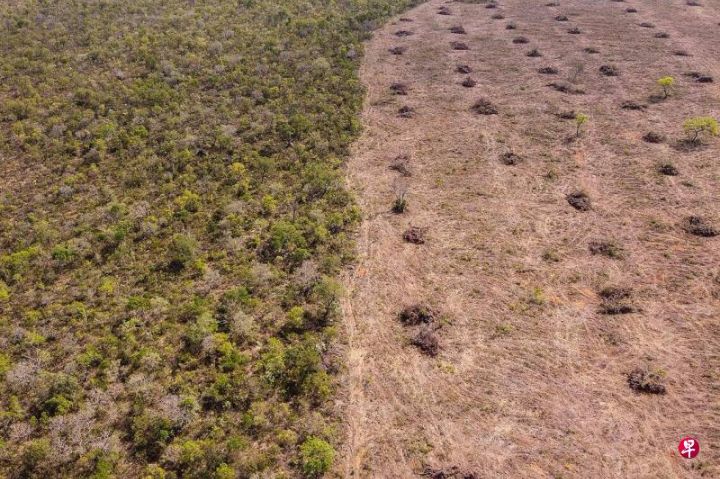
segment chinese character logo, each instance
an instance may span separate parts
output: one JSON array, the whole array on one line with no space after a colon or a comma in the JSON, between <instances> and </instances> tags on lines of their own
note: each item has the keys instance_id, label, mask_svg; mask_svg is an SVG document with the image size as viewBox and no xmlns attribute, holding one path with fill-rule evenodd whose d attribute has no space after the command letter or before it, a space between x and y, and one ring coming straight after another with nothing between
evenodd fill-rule
<instances>
[{"instance_id":1,"label":"chinese character logo","mask_svg":"<svg viewBox=\"0 0 720 479\"><path fill-rule=\"evenodd\" d=\"M687 436L680 440L678 446L678 450L681 456L687 459L691 459L696 457L700 450L700 446L698 441L694 437Z\"/></svg>"}]
</instances>

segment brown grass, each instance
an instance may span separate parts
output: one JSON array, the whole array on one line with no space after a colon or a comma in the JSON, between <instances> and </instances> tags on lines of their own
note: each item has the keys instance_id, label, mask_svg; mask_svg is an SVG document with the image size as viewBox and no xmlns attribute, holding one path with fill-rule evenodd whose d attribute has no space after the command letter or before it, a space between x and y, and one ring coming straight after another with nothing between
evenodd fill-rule
<instances>
[{"instance_id":1,"label":"brown grass","mask_svg":"<svg viewBox=\"0 0 720 479\"><path fill-rule=\"evenodd\" d=\"M348 176L366 217L359 235L358 265L348 275L344 308L348 347L347 395L341 407L348 425L339 476L360 478L412 478L426 471L473 471L480 477L536 478L694 478L719 476L718 375L720 368L720 239L688 233L691 216L719 226L720 183L716 139L703 149L677 151L670 145L682 136L682 122L690 116L720 116L718 84L698 84L682 72L699 70L708 75L720 75L716 45L720 5L707 1L702 8L689 8L682 2L632 2L641 13L627 16L625 2L562 0L562 13L540 1L504 0L499 7L558 69L558 83L583 63L575 84L585 95L561 94L545 86L549 78L510 41L513 37L483 4L453 2L453 18L435 14L442 1L433 0L412 11L414 35L408 39L408 52L400 58L387 52L396 40L391 25L378 31L367 45L361 80L369 89L363 119L365 129L348 164ZM398 307L431 299L446 320L437 357L423 356L407 341L409 329L397 320ZM396 173L386 167L395 151L413 157L408 214L397 216L387 212ZM678 80L675 96L636 112L619 108L625 100L643 101L656 91L655 79L671 74ZM387 86L395 81L413 81L408 100L423 113L410 122L396 117L400 97L387 104ZM696 435L705 447L694 462L678 458L677 441L686 434ZM569 144L562 140L574 132L574 124L556 117L561 110L588 114L582 137ZM402 240L408 223L432 227L432 241L419 246ZM575 212L564 197L577 189L592 197L592 212ZM461 18L469 51L451 51L449 29ZM612 302L597 294L608 285L632 285L632 296ZM472 90L461 87L456 65L469 64L478 83ZM497 115L476 115L470 108L480 95L499 107ZM498 160L509 150L526 160L512 169ZM559 13L568 15L584 34L567 35L568 24L553 19ZM603 304L633 307L630 315L602 314ZM597 72L602 64L616 65L623 74L610 80ZM647 144L641 137L651 129L668 137L665 143ZM671 162L683 173L677 177L658 174L657 165ZM657 379L665 395L634 392ZM671 38L658 40L639 22L651 22ZM601 53L588 56L582 49L592 47ZM655 376L630 376L636 370Z\"/></svg>"}]
</instances>

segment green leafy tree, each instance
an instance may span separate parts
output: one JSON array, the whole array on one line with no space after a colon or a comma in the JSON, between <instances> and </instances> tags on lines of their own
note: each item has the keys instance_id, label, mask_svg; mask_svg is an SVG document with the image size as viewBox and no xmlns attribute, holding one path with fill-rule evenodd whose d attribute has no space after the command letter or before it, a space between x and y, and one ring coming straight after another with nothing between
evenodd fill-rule
<instances>
[{"instance_id":1,"label":"green leafy tree","mask_svg":"<svg viewBox=\"0 0 720 479\"><path fill-rule=\"evenodd\" d=\"M702 135L711 136L718 136L718 124L717 120L711 117L695 117L685 121L683 125L684 131L690 136L689 141L693 143L698 143Z\"/></svg>"}]
</instances>

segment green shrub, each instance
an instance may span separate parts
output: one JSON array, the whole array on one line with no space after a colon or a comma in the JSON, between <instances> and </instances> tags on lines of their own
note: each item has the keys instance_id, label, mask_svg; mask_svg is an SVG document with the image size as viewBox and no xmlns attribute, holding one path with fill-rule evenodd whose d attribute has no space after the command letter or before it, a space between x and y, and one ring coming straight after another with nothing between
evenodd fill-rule
<instances>
[{"instance_id":1,"label":"green shrub","mask_svg":"<svg viewBox=\"0 0 720 479\"><path fill-rule=\"evenodd\" d=\"M330 444L323 440L316 437L311 437L304 441L300 448L300 454L302 470L307 477L317 477L321 476L329 470L333 463L335 456L335 451Z\"/></svg>"},{"instance_id":2,"label":"green shrub","mask_svg":"<svg viewBox=\"0 0 720 479\"><path fill-rule=\"evenodd\" d=\"M699 142L702 135L713 136L718 136L718 121L711 117L697 117L686 120L683 125L685 132L690 136L689 141L693 143Z\"/></svg>"},{"instance_id":3,"label":"green shrub","mask_svg":"<svg viewBox=\"0 0 720 479\"><path fill-rule=\"evenodd\" d=\"M171 269L181 269L185 267L196 258L198 242L192 237L184 234L176 234L172 239L169 250L169 257Z\"/></svg>"}]
</instances>

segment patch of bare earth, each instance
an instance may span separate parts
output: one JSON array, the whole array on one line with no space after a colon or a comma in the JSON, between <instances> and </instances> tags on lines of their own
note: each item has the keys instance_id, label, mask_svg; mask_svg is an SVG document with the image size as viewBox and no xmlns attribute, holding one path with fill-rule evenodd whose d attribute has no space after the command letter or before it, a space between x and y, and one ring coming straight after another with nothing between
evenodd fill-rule
<instances>
[{"instance_id":1,"label":"patch of bare earth","mask_svg":"<svg viewBox=\"0 0 720 479\"><path fill-rule=\"evenodd\" d=\"M687 117L720 115L718 84L697 84L682 73L697 70L720 78L720 58L716 55L720 6L708 0L697 8L683 2L565 0L550 8L545 0L504 0L491 10L480 4L452 2L450 15L437 15L444 2L433 0L403 15L413 19L414 36L398 39L393 33L400 23L382 28L367 45L361 77L368 90L363 119L365 130L347 166L350 184L357 193L365 218L359 237L359 262L348 275L344 308L349 350L346 394L342 406L348 427L340 476L404 478L439 470L446 477L509 477L656 478L719 477L720 468L720 238L688 234L685 218L698 217L720 229L720 162L717 139L708 141L708 147L682 151L674 147ZM422 303L436 311L437 356L423 354L398 316L404 307ZM409 158L405 214L391 213L399 172L388 167L402 154ZM704 449L693 461L680 458L675 447L684 435L696 435ZM677 78L677 87L670 99L652 102L648 97L659 94L655 81L666 74ZM617 314L607 312L607 288L624 288L632 293ZM452 50L450 28L461 20L469 50ZM593 204L582 211L568 204L567 196L580 190ZM589 115L578 139L573 119L561 119L563 110ZM424 228L424 241L418 245L402 238L410 225ZM469 65L476 87L463 89L458 65ZM491 102L498 114L478 114L471 108L480 98ZM547 87L548 82L566 83L585 94L567 94ZM411 85L408 96L394 96L388 87L397 81ZM649 143L641 139L650 130L668 137L664 143ZM638 370L661 386L636 387ZM608 78L598 71L602 65L615 65L622 74ZM569 25L554 18L563 14L583 33L568 35ZM678 176L662 175L657 169L665 163L676 166ZM524 160L511 166L500 160L510 151ZM648 22L670 35L661 39L640 23ZM627 101L648 105L643 111L622 109ZM399 106L413 107L412 118L397 117ZM387 51L400 43L407 49L401 57ZM537 72L548 65L559 70L550 77ZM525 56L530 47L543 52L542 59ZM527 46L512 43L518 35L530 40Z\"/></svg>"}]
</instances>

